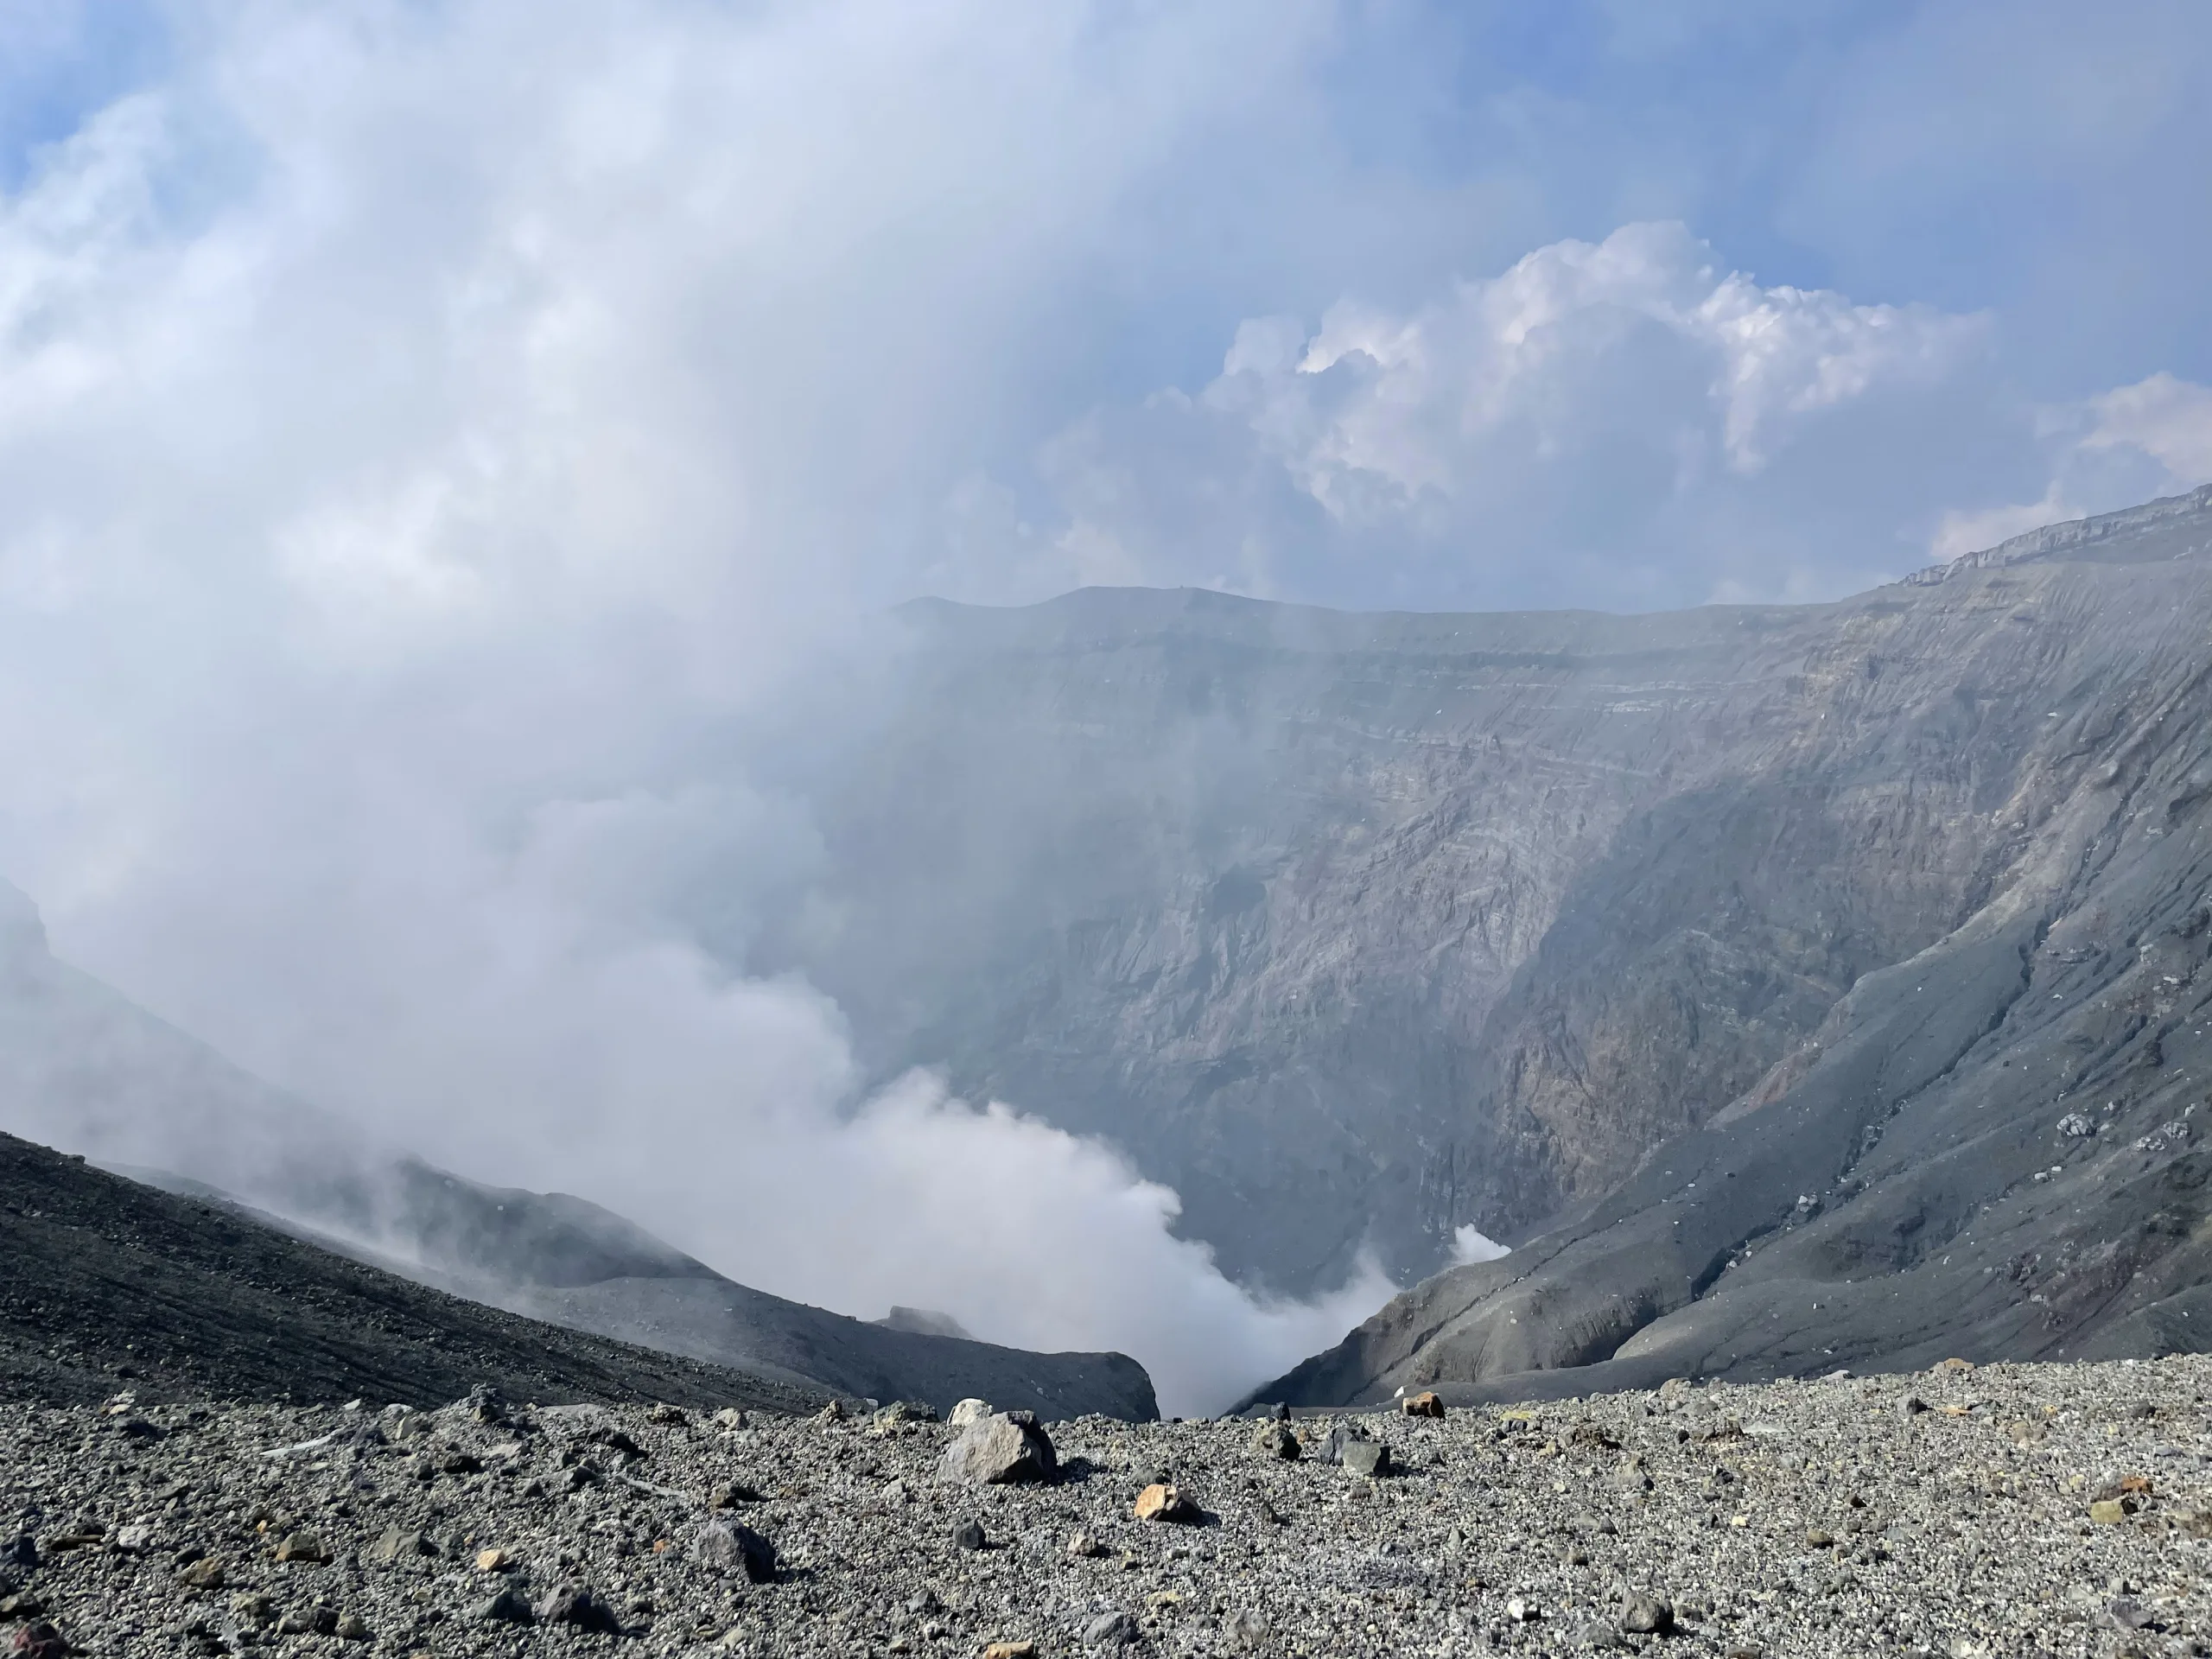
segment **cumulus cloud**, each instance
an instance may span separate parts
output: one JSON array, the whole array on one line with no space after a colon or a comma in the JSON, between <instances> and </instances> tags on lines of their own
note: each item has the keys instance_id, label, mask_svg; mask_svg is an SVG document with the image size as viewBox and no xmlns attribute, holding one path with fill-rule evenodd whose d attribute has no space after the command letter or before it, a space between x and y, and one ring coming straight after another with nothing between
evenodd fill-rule
<instances>
[{"instance_id":1,"label":"cumulus cloud","mask_svg":"<svg viewBox=\"0 0 2212 1659\"><path fill-rule=\"evenodd\" d=\"M1094 580L1182 582L1351 604L1484 608L1591 603L1621 608L1833 598L2046 523L2114 508L2212 476L2212 393L2165 374L2064 405L2025 402L2006 383L1997 319L1758 282L1676 223L1626 225L1601 242L1561 241L1408 308L1343 299L1311 326L1281 315L1245 320L1228 343L1218 375L1194 391L1166 387L1138 404L1092 410L1041 446L1038 464L1059 514L991 519L970 510L987 493L970 484L944 575L950 584L1042 593Z\"/></svg>"},{"instance_id":2,"label":"cumulus cloud","mask_svg":"<svg viewBox=\"0 0 2212 1659\"><path fill-rule=\"evenodd\" d=\"M1713 596L1820 597L1917 566L1933 520L1957 486L1929 458L1963 447L1943 435L1963 425L1981 441L1991 430L1990 319L1758 283L1678 224L1627 225L1599 244L1567 240L1535 250L1497 276L1454 283L1435 299L1406 309L1340 301L1309 328L1287 317L1254 318L1236 330L1216 378L1194 393L1166 389L1135 408L1097 410L1046 444L1039 464L1065 517L1003 535L985 582L1065 583L1096 569L1350 601L1503 606L1584 601L1595 590L1625 606L1693 603Z\"/></svg>"}]
</instances>

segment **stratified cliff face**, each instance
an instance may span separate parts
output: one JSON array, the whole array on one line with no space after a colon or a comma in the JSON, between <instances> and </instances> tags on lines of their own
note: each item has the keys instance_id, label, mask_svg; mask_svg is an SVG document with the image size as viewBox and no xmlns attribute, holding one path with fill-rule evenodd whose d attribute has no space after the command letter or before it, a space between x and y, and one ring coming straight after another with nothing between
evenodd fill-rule
<instances>
[{"instance_id":1,"label":"stratified cliff face","mask_svg":"<svg viewBox=\"0 0 2212 1659\"><path fill-rule=\"evenodd\" d=\"M1828 1194L1898 1137L1887 1116L1960 1074L2007 1023L2139 997L2145 1026L2170 1026L2139 964L2204 898L2198 810L2212 795L2212 491L2191 496L2050 531L1840 604L1662 614L1345 615L1187 593L1090 590L1021 612L914 606L918 646L904 711L829 795L830 891L783 946L845 1002L875 1065L943 1064L958 1085L1113 1140L1185 1198L1185 1227L1243 1280L1301 1292L1341 1271L1364 1242L1402 1276L1439 1268L1459 1225L1522 1242L1611 1198L1657 1145L1719 1120L1776 1122L1811 1090L1841 1089L1854 1116L1783 1197ZM2079 1089L2120 1039L2012 1066ZM1578 1351L1605 1351L1654 1314L1637 1308L1602 1320ZM1852 1041L1898 1046L1847 1084L1833 1081ZM2177 1068L2169 1054L2104 1097L2143 1099ZM1710 1280L1719 1242L1684 1255L1685 1283ZM2007 1074L1984 1110L2031 1099ZM1466 1274L1503 1283L1528 1256ZM1742 1224L1770 1230L1786 1218L1751 1205ZM1897 1034L1925 1010L1934 1035Z\"/></svg>"}]
</instances>

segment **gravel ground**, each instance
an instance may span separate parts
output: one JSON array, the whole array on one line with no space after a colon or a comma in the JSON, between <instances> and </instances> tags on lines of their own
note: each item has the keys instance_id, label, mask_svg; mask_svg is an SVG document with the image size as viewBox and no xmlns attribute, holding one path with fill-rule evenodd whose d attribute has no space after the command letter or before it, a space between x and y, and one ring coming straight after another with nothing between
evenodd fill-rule
<instances>
[{"instance_id":1,"label":"gravel ground","mask_svg":"<svg viewBox=\"0 0 2212 1659\"><path fill-rule=\"evenodd\" d=\"M2153 1655L2211 1652L2212 1360L2183 1357L2139 1363L1939 1368L1934 1374L1738 1387L1685 1385L1516 1409L1303 1417L1286 1429L1248 1421L1132 1425L1094 1418L1048 1426L1059 1476L1047 1484L963 1485L938 1472L960 1429L856 1409L837 1421L639 1408L512 1406L487 1395L435 1412L180 1403L0 1409L0 1637L21 1655L297 1654L978 1655L1108 1651L1333 1656L1649 1649L1687 1655ZM963 1431L975 1461L1034 1440L1002 1416ZM1386 1473L1354 1473L1372 1450L1326 1461L1327 1441L1362 1433L1391 1448ZM1151 1502L1178 1519L1136 1520L1139 1495L1160 1481L1178 1489ZM1294 1432L1302 1454L1288 1460L1255 1441Z\"/></svg>"}]
</instances>

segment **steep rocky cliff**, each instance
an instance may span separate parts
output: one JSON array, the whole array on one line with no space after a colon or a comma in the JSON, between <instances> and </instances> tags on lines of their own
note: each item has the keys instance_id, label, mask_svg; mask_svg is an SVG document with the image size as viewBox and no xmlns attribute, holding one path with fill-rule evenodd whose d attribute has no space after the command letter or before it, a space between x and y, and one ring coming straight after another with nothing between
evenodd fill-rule
<instances>
[{"instance_id":1,"label":"steep rocky cliff","mask_svg":"<svg viewBox=\"0 0 2212 1659\"><path fill-rule=\"evenodd\" d=\"M1301 1292L1341 1272L1364 1243L1405 1277L1437 1270L1460 1226L1537 1248L1424 1285L1298 1386L1317 1402L1412 1376L1488 1376L1605 1356L1670 1310L1759 1271L1830 1281L1921 1269L1999 1202L2046 1216L2013 1252L1972 1255L1972 1280L1911 1292L1945 1332L1990 1313L2011 1344L2118 1316L2085 1287L2195 1270L2193 1123L2212 785L2212 491L2042 533L1831 606L1709 607L1678 614L1344 615L1188 592L1087 591L1020 612L921 603L904 711L828 794L829 890L784 948L842 999L875 1065L943 1064L958 1086L1109 1137L1185 1198L1184 1225L1244 1281ZM1699 1325L1713 1365L1783 1329L1840 1330L1834 1289L1728 1314L1757 1337ZM1432 1364L1434 1332L1472 1318L1457 1371ZM2100 1134L2062 1136L2054 1125L2078 1106Z\"/></svg>"}]
</instances>

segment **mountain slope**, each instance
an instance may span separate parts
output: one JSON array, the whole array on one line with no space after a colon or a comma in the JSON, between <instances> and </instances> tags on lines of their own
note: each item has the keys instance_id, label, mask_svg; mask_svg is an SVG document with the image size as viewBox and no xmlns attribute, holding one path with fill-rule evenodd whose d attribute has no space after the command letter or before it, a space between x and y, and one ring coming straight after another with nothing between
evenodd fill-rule
<instances>
[{"instance_id":1,"label":"mountain slope","mask_svg":"<svg viewBox=\"0 0 2212 1659\"><path fill-rule=\"evenodd\" d=\"M441 1404L488 1382L519 1400L670 1402L797 1410L819 1403L825 1393L547 1325L454 1298L304 1243L226 1207L141 1185L11 1135L0 1135L0 1256L9 1266L0 1293L0 1397L64 1402L96 1401L123 1388L176 1395Z\"/></svg>"},{"instance_id":2,"label":"mountain slope","mask_svg":"<svg viewBox=\"0 0 2212 1659\"><path fill-rule=\"evenodd\" d=\"M2039 1168L2086 1160L2105 1136L2055 1141L2052 1122L2100 1086L2126 1147L2190 1105L2202 808L2212 795L2205 686L2212 659L2212 490L2036 536L1832 606L1714 607L1670 615L1347 616L1203 594L1092 591L1017 613L924 604L906 710L830 794L831 893L787 948L846 1005L878 1065L944 1061L957 1085L1110 1137L1186 1198L1184 1224L1247 1281L1308 1289L1372 1243L1402 1275L1434 1271L1462 1225L1537 1249L1440 1282L1556 1291L1537 1266L1582 1239L1558 1280L1614 1283L1618 1308L1576 1306L1541 1356L1498 1350L1482 1373L1611 1352L1763 1238L1815 1279L1856 1258L1909 1267ZM1974 1166L1817 1262L1798 1198L1834 1216L1859 1188L1933 1181L1945 1160ZM2081 1208L2081 1233L2032 1229L1986 1279L2021 1287L2056 1261L2146 1259ZM1434 1286L1398 1310L1395 1354L1461 1306ZM2075 1334L2160 1317L2114 1304L2061 1319ZM2190 1179L2192 1153L2144 1173L2158 1192ZM1697 1223L1653 1207L1695 1178ZM1806 1324L1834 1325L1829 1295L1805 1295ZM2057 1291L2028 1286L2018 1298L2041 1321ZM1783 1306L1746 1302L1745 1320L1780 1329ZM2168 1213L2133 1186L2116 1212ZM1869 1349L1904 1350L1870 1313Z\"/></svg>"},{"instance_id":3,"label":"mountain slope","mask_svg":"<svg viewBox=\"0 0 2212 1659\"><path fill-rule=\"evenodd\" d=\"M0 1124L84 1150L100 1163L183 1194L223 1204L315 1245L493 1308L751 1373L760 1386L793 1398L844 1396L925 1400L943 1408L971 1395L1058 1419L1094 1412L1136 1420L1158 1414L1143 1367L1122 1354L1041 1354L878 1325L775 1297L732 1281L622 1218L576 1197L480 1185L380 1144L264 1084L49 954L35 911L19 893L0 887Z\"/></svg>"}]
</instances>

